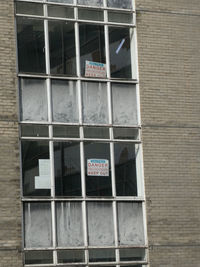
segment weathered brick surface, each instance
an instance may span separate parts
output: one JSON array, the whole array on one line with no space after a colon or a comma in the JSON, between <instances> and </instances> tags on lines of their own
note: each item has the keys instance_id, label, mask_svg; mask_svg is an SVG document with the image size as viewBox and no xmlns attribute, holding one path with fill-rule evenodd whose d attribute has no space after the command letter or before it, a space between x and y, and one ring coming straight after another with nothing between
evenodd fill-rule
<instances>
[{"instance_id":1,"label":"weathered brick surface","mask_svg":"<svg viewBox=\"0 0 200 267\"><path fill-rule=\"evenodd\" d=\"M4 1L0 1L0 31L1 35L0 42L0 267L20 267L22 263L21 254L21 220L20 187L19 155L18 129L17 116L17 91L16 68L15 30L14 29L14 5L13 0L8 0Z\"/></svg>"},{"instance_id":2,"label":"weathered brick surface","mask_svg":"<svg viewBox=\"0 0 200 267\"><path fill-rule=\"evenodd\" d=\"M143 134L144 168L147 204L148 234L150 249L150 267L200 267L200 199L199 195L200 183L199 175L200 171L200 94L199 86L200 82L200 15L200 1L194 0L189 1L183 0L168 1L148 0L137 0L137 23L140 81L142 128Z\"/></svg>"}]
</instances>

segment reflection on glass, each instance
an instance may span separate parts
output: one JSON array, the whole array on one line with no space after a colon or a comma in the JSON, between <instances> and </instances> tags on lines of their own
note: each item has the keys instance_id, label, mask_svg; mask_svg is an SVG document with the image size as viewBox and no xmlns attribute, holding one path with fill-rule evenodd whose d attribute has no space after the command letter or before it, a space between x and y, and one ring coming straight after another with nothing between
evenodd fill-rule
<instances>
[{"instance_id":1,"label":"reflection on glass","mask_svg":"<svg viewBox=\"0 0 200 267\"><path fill-rule=\"evenodd\" d=\"M113 12L109 12L108 15L108 21L110 22L125 23L129 23L129 24L133 23L133 17L132 13L125 13Z\"/></svg>"},{"instance_id":2,"label":"reflection on glass","mask_svg":"<svg viewBox=\"0 0 200 267\"><path fill-rule=\"evenodd\" d=\"M93 6L103 6L103 0L78 0L78 4L80 5Z\"/></svg>"},{"instance_id":3,"label":"reflection on glass","mask_svg":"<svg viewBox=\"0 0 200 267\"><path fill-rule=\"evenodd\" d=\"M56 215L57 237L57 245L60 247L73 247L82 246L83 244L83 231L82 226L83 228L82 216L81 203L77 202L59 202L57 203L56 204Z\"/></svg>"},{"instance_id":4,"label":"reflection on glass","mask_svg":"<svg viewBox=\"0 0 200 267\"><path fill-rule=\"evenodd\" d=\"M109 33L110 53L110 59L111 77L114 78L132 78L131 65L130 41L130 37L129 28L109 27Z\"/></svg>"},{"instance_id":5,"label":"reflection on glass","mask_svg":"<svg viewBox=\"0 0 200 267\"><path fill-rule=\"evenodd\" d=\"M134 0L122 0L124 1L116 0L107 0L108 2L108 7L120 8L127 9L131 9L132 7L132 1Z\"/></svg>"},{"instance_id":6,"label":"reflection on glass","mask_svg":"<svg viewBox=\"0 0 200 267\"><path fill-rule=\"evenodd\" d=\"M85 160L85 165L86 187L86 192L87 196L111 196L112 194L111 179L111 173L110 168L111 170L110 155L110 145L105 143L85 143L84 147L85 151L84 150Z\"/></svg>"},{"instance_id":7,"label":"reflection on glass","mask_svg":"<svg viewBox=\"0 0 200 267\"><path fill-rule=\"evenodd\" d=\"M109 139L109 128L101 127L84 127L84 137L86 138L90 138L105 139Z\"/></svg>"},{"instance_id":8,"label":"reflection on glass","mask_svg":"<svg viewBox=\"0 0 200 267\"><path fill-rule=\"evenodd\" d=\"M25 251L25 264L42 264L53 263L53 252L51 251Z\"/></svg>"},{"instance_id":9,"label":"reflection on glass","mask_svg":"<svg viewBox=\"0 0 200 267\"><path fill-rule=\"evenodd\" d=\"M85 261L85 257L84 252L83 250L59 250L57 251L58 263L70 263L83 262Z\"/></svg>"},{"instance_id":10,"label":"reflection on glass","mask_svg":"<svg viewBox=\"0 0 200 267\"><path fill-rule=\"evenodd\" d=\"M17 19L17 34L18 46L17 44L18 50L18 64L19 72L28 72L41 73L45 73L45 57L44 30L44 23L42 20L19 17Z\"/></svg>"},{"instance_id":11,"label":"reflection on glass","mask_svg":"<svg viewBox=\"0 0 200 267\"><path fill-rule=\"evenodd\" d=\"M47 2L53 2L60 3L73 4L73 0L47 0Z\"/></svg>"},{"instance_id":12,"label":"reflection on glass","mask_svg":"<svg viewBox=\"0 0 200 267\"><path fill-rule=\"evenodd\" d=\"M114 145L115 157L115 170L116 190L117 196L137 196L137 187L136 168L136 161L135 148L135 144L129 143L130 144L122 143L117 143Z\"/></svg>"},{"instance_id":13,"label":"reflection on glass","mask_svg":"<svg viewBox=\"0 0 200 267\"><path fill-rule=\"evenodd\" d=\"M123 261L140 261L145 260L145 249L137 248L128 248L130 249L126 248L128 249L120 249L120 260Z\"/></svg>"},{"instance_id":14,"label":"reflection on glass","mask_svg":"<svg viewBox=\"0 0 200 267\"><path fill-rule=\"evenodd\" d=\"M30 3L18 2L16 4L16 13L23 14L35 15L39 15L42 16L43 14L43 8L41 4Z\"/></svg>"},{"instance_id":15,"label":"reflection on glass","mask_svg":"<svg viewBox=\"0 0 200 267\"><path fill-rule=\"evenodd\" d=\"M115 261L115 250L113 249L90 249L89 252L89 261L92 262L110 262Z\"/></svg>"},{"instance_id":16,"label":"reflection on glass","mask_svg":"<svg viewBox=\"0 0 200 267\"><path fill-rule=\"evenodd\" d=\"M54 156L55 178L55 192L56 196L81 196L81 184L80 161L80 147L79 143L71 142L54 142Z\"/></svg>"},{"instance_id":17,"label":"reflection on glass","mask_svg":"<svg viewBox=\"0 0 200 267\"><path fill-rule=\"evenodd\" d=\"M75 138L79 138L79 128L75 126L53 126L53 136L55 137L59 137L63 138L61 137Z\"/></svg>"},{"instance_id":18,"label":"reflection on glass","mask_svg":"<svg viewBox=\"0 0 200 267\"><path fill-rule=\"evenodd\" d=\"M28 137L48 137L49 133L48 130L48 126L38 125L28 125L24 124L26 125L21 125L21 136Z\"/></svg>"},{"instance_id":19,"label":"reflection on glass","mask_svg":"<svg viewBox=\"0 0 200 267\"><path fill-rule=\"evenodd\" d=\"M112 86L112 103L113 119L113 123L117 125L136 125L138 124L137 119L137 106L136 93L136 89L135 85L113 83Z\"/></svg>"},{"instance_id":20,"label":"reflection on glass","mask_svg":"<svg viewBox=\"0 0 200 267\"><path fill-rule=\"evenodd\" d=\"M80 24L79 29L80 47L81 67L81 73L84 77L85 75L85 69L86 61L90 61L100 63L105 63L105 51L104 30L104 26L96 25L84 24Z\"/></svg>"},{"instance_id":21,"label":"reflection on glass","mask_svg":"<svg viewBox=\"0 0 200 267\"><path fill-rule=\"evenodd\" d=\"M134 202L135 203L129 202L118 202L117 206L118 218L118 226L120 245L144 245L144 233L143 220L142 203L138 203Z\"/></svg>"},{"instance_id":22,"label":"reflection on glass","mask_svg":"<svg viewBox=\"0 0 200 267\"><path fill-rule=\"evenodd\" d=\"M88 227L88 231L89 245L94 246L99 246L114 245L113 218L112 203L108 202L88 202L87 205Z\"/></svg>"},{"instance_id":23,"label":"reflection on glass","mask_svg":"<svg viewBox=\"0 0 200 267\"><path fill-rule=\"evenodd\" d=\"M65 123L74 122L78 122L79 118L78 109L78 96L76 86L76 82L72 81L62 80L52 80L52 97L53 121L60 122L67 122Z\"/></svg>"},{"instance_id":24,"label":"reflection on glass","mask_svg":"<svg viewBox=\"0 0 200 267\"><path fill-rule=\"evenodd\" d=\"M74 24L70 22L60 21L49 21L49 35L50 57L50 62L51 74L57 74L76 75L76 62L75 45L75 41Z\"/></svg>"},{"instance_id":25,"label":"reflection on glass","mask_svg":"<svg viewBox=\"0 0 200 267\"><path fill-rule=\"evenodd\" d=\"M127 139L138 140L139 138L139 130L134 128L113 128L114 138L117 139Z\"/></svg>"},{"instance_id":26,"label":"reflection on glass","mask_svg":"<svg viewBox=\"0 0 200 267\"><path fill-rule=\"evenodd\" d=\"M104 124L108 123L108 116L107 95L107 90L106 83L87 82L83 82L82 85L83 105L83 119L84 123Z\"/></svg>"},{"instance_id":27,"label":"reflection on glass","mask_svg":"<svg viewBox=\"0 0 200 267\"><path fill-rule=\"evenodd\" d=\"M25 242L25 246L26 248L33 247L37 248L46 247L51 247L52 245L52 239L51 218L51 204L49 203L38 203L33 202L35 203L25 203L24 206L24 228Z\"/></svg>"},{"instance_id":28,"label":"reflection on glass","mask_svg":"<svg viewBox=\"0 0 200 267\"><path fill-rule=\"evenodd\" d=\"M20 86L21 92L20 90L21 96L21 120L26 121L47 121L48 117L47 110L47 96L45 80L41 79L21 79L20 82Z\"/></svg>"},{"instance_id":29,"label":"reflection on glass","mask_svg":"<svg viewBox=\"0 0 200 267\"><path fill-rule=\"evenodd\" d=\"M48 16L51 17L55 17L70 18L74 18L74 12L73 8L68 7L51 5L52 6L48 6Z\"/></svg>"},{"instance_id":30,"label":"reflection on glass","mask_svg":"<svg viewBox=\"0 0 200 267\"><path fill-rule=\"evenodd\" d=\"M86 20L102 21L103 21L104 17L103 16L103 11L99 11L91 9L79 9L78 12L79 19Z\"/></svg>"},{"instance_id":31,"label":"reflection on glass","mask_svg":"<svg viewBox=\"0 0 200 267\"><path fill-rule=\"evenodd\" d=\"M23 187L23 192L24 196L50 196L50 169L49 150L49 146L48 141L22 141L22 165Z\"/></svg>"}]
</instances>

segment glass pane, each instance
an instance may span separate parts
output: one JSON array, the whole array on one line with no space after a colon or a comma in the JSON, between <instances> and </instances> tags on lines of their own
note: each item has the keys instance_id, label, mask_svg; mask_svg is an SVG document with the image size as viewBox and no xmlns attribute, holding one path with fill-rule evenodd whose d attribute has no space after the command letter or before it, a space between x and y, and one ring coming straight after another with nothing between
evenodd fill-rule
<instances>
[{"instance_id":1,"label":"glass pane","mask_svg":"<svg viewBox=\"0 0 200 267\"><path fill-rule=\"evenodd\" d=\"M115 250L113 249L93 249L89 250L89 261L92 262L110 262L115 261Z\"/></svg>"},{"instance_id":2,"label":"glass pane","mask_svg":"<svg viewBox=\"0 0 200 267\"><path fill-rule=\"evenodd\" d=\"M117 125L136 125L138 124L137 117L137 106L136 93L136 89L135 85L119 84L112 83L112 103L113 119L113 123Z\"/></svg>"},{"instance_id":3,"label":"glass pane","mask_svg":"<svg viewBox=\"0 0 200 267\"><path fill-rule=\"evenodd\" d=\"M91 6L103 6L103 0L78 0L78 4L82 5Z\"/></svg>"},{"instance_id":4,"label":"glass pane","mask_svg":"<svg viewBox=\"0 0 200 267\"><path fill-rule=\"evenodd\" d=\"M136 159L135 144L118 143L114 145L115 159L115 170L116 190L117 196L137 196L137 188L136 167Z\"/></svg>"},{"instance_id":5,"label":"glass pane","mask_svg":"<svg viewBox=\"0 0 200 267\"><path fill-rule=\"evenodd\" d=\"M101 127L84 127L84 137L86 138L90 138L105 139L109 139L109 128Z\"/></svg>"},{"instance_id":6,"label":"glass pane","mask_svg":"<svg viewBox=\"0 0 200 267\"><path fill-rule=\"evenodd\" d=\"M20 80L21 98L21 119L24 121L47 121L48 119L47 97L45 80L41 79L22 79Z\"/></svg>"},{"instance_id":7,"label":"glass pane","mask_svg":"<svg viewBox=\"0 0 200 267\"><path fill-rule=\"evenodd\" d=\"M58 263L70 263L83 262L85 261L85 257L84 252L83 250L58 250L57 254L58 258Z\"/></svg>"},{"instance_id":8,"label":"glass pane","mask_svg":"<svg viewBox=\"0 0 200 267\"><path fill-rule=\"evenodd\" d=\"M143 218L142 207L142 203L120 202L117 204L118 218L118 226L120 245L144 245L144 235Z\"/></svg>"},{"instance_id":9,"label":"glass pane","mask_svg":"<svg viewBox=\"0 0 200 267\"><path fill-rule=\"evenodd\" d=\"M78 96L76 86L76 82L72 81L58 80L52 80L52 97L53 121L59 122L63 122L67 123L72 122L78 122L79 120L78 105Z\"/></svg>"},{"instance_id":10,"label":"glass pane","mask_svg":"<svg viewBox=\"0 0 200 267\"><path fill-rule=\"evenodd\" d=\"M17 2L16 5L16 13L22 14L37 15L43 16L43 6L40 4L31 3Z\"/></svg>"},{"instance_id":11,"label":"glass pane","mask_svg":"<svg viewBox=\"0 0 200 267\"><path fill-rule=\"evenodd\" d=\"M110 144L102 143L85 143L84 147L85 165L86 188L86 192L87 196L111 196L112 194L111 179L111 174L110 151Z\"/></svg>"},{"instance_id":12,"label":"glass pane","mask_svg":"<svg viewBox=\"0 0 200 267\"><path fill-rule=\"evenodd\" d=\"M131 128L113 128L114 138L117 139L123 139L138 140L139 138L139 129Z\"/></svg>"},{"instance_id":13,"label":"glass pane","mask_svg":"<svg viewBox=\"0 0 200 267\"><path fill-rule=\"evenodd\" d=\"M69 7L60 6L50 5L52 6L48 6L48 16L51 17L55 17L70 18L74 18L74 9Z\"/></svg>"},{"instance_id":14,"label":"glass pane","mask_svg":"<svg viewBox=\"0 0 200 267\"><path fill-rule=\"evenodd\" d=\"M33 137L48 137L49 133L48 130L48 126L38 125L21 125L21 136L28 137L26 136Z\"/></svg>"},{"instance_id":15,"label":"glass pane","mask_svg":"<svg viewBox=\"0 0 200 267\"><path fill-rule=\"evenodd\" d=\"M134 0L122 0L124 1L116 0L107 0L108 2L108 7L121 8L128 9L132 9L132 1Z\"/></svg>"},{"instance_id":16,"label":"glass pane","mask_svg":"<svg viewBox=\"0 0 200 267\"><path fill-rule=\"evenodd\" d=\"M73 4L73 0L47 0L47 2L53 2L60 3Z\"/></svg>"},{"instance_id":17,"label":"glass pane","mask_svg":"<svg viewBox=\"0 0 200 267\"><path fill-rule=\"evenodd\" d=\"M110 53L110 59L111 77L114 78L132 78L131 62L130 43L130 35L129 30L128 28L110 27L109 28L109 33Z\"/></svg>"},{"instance_id":18,"label":"glass pane","mask_svg":"<svg viewBox=\"0 0 200 267\"><path fill-rule=\"evenodd\" d=\"M87 204L88 226L88 231L89 245L98 246L105 246L114 245L114 234L113 229L114 231L113 222L113 216L112 203L108 202L88 202Z\"/></svg>"},{"instance_id":19,"label":"glass pane","mask_svg":"<svg viewBox=\"0 0 200 267\"><path fill-rule=\"evenodd\" d=\"M78 12L79 19L86 20L102 21L104 20L103 13L103 11L91 10L93 9L89 10L91 9L79 9Z\"/></svg>"},{"instance_id":20,"label":"glass pane","mask_svg":"<svg viewBox=\"0 0 200 267\"><path fill-rule=\"evenodd\" d=\"M25 203L24 206L24 228L25 242L25 246L26 248L43 247L51 247L52 245L52 231L51 226L52 228L51 221L51 204L49 203L37 203L33 202L35 203Z\"/></svg>"},{"instance_id":21,"label":"glass pane","mask_svg":"<svg viewBox=\"0 0 200 267\"><path fill-rule=\"evenodd\" d=\"M108 12L108 20L109 22L124 23L129 23L129 24L133 23L133 14L131 13L126 13L112 12Z\"/></svg>"},{"instance_id":22,"label":"glass pane","mask_svg":"<svg viewBox=\"0 0 200 267\"><path fill-rule=\"evenodd\" d=\"M18 55L18 62L19 72L28 72L41 73L45 73L45 55L44 32L44 22L41 20L26 18L18 17L17 19L17 23Z\"/></svg>"},{"instance_id":23,"label":"glass pane","mask_svg":"<svg viewBox=\"0 0 200 267\"><path fill-rule=\"evenodd\" d=\"M106 83L88 82L82 82L82 88L83 108L83 119L84 123L103 124L109 123L108 122L108 115L107 94L107 90Z\"/></svg>"},{"instance_id":24,"label":"glass pane","mask_svg":"<svg viewBox=\"0 0 200 267\"><path fill-rule=\"evenodd\" d=\"M121 249L120 252L120 260L123 261L140 261L145 260L145 249L135 248L134 249L130 248L131 249Z\"/></svg>"},{"instance_id":25,"label":"glass pane","mask_svg":"<svg viewBox=\"0 0 200 267\"><path fill-rule=\"evenodd\" d=\"M51 251L26 251L25 254L25 264L40 264L53 263L53 252Z\"/></svg>"},{"instance_id":26,"label":"glass pane","mask_svg":"<svg viewBox=\"0 0 200 267\"><path fill-rule=\"evenodd\" d=\"M57 242L58 246L63 247L73 247L82 246L83 244L83 231L82 226L83 228L82 216L81 203L75 202L59 202L55 204L57 205L56 206L57 238Z\"/></svg>"},{"instance_id":27,"label":"glass pane","mask_svg":"<svg viewBox=\"0 0 200 267\"><path fill-rule=\"evenodd\" d=\"M99 64L94 64L97 63L105 63L105 51L104 30L104 26L96 25L84 24L80 24L79 28L80 42L80 46L81 68L81 74L84 76L90 77L91 76L96 77L95 74L98 77L105 77L106 75L105 71L100 71L99 66L102 66L102 68L105 68L105 65ZM91 67L94 67L94 71L90 73L91 72L86 72L89 66L89 62L93 62ZM96 68L96 65L97 65L98 68Z\"/></svg>"},{"instance_id":28,"label":"glass pane","mask_svg":"<svg viewBox=\"0 0 200 267\"><path fill-rule=\"evenodd\" d=\"M61 137L75 138L79 138L79 127L69 126L53 126L53 136L55 137L59 137L63 138Z\"/></svg>"},{"instance_id":29,"label":"glass pane","mask_svg":"<svg viewBox=\"0 0 200 267\"><path fill-rule=\"evenodd\" d=\"M70 22L60 21L49 21L49 35L50 57L50 64L51 74L57 74L76 75L76 62L75 43L74 24Z\"/></svg>"},{"instance_id":30,"label":"glass pane","mask_svg":"<svg viewBox=\"0 0 200 267\"><path fill-rule=\"evenodd\" d=\"M81 196L81 182L80 159L80 147L79 143L71 142L54 142L54 157L55 179L55 192L56 196Z\"/></svg>"},{"instance_id":31,"label":"glass pane","mask_svg":"<svg viewBox=\"0 0 200 267\"><path fill-rule=\"evenodd\" d=\"M49 145L48 141L22 141L22 165L23 187L23 192L24 196L50 196L50 188L51 184L50 177L50 168L49 149Z\"/></svg>"}]
</instances>

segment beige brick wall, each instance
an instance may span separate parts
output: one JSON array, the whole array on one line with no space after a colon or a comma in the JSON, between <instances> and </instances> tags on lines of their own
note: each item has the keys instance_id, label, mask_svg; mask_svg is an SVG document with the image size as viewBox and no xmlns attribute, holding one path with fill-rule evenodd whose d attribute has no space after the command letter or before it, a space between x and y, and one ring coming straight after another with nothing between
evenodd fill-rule
<instances>
[{"instance_id":1,"label":"beige brick wall","mask_svg":"<svg viewBox=\"0 0 200 267\"><path fill-rule=\"evenodd\" d=\"M147 203L148 234L150 249L150 259L151 267L200 267L200 200L199 196L200 182L200 44L200 1L194 0L189 1L183 0L168 1L162 0L137 0L137 23L140 81L141 107L144 159L144 168Z\"/></svg>"},{"instance_id":2,"label":"beige brick wall","mask_svg":"<svg viewBox=\"0 0 200 267\"><path fill-rule=\"evenodd\" d=\"M0 42L0 267L20 267L22 262L21 255L21 220L20 187L19 154L18 129L17 116L17 92L16 69L15 31L14 28L14 5L13 0L2 1L0 3L0 31L1 35Z\"/></svg>"}]
</instances>

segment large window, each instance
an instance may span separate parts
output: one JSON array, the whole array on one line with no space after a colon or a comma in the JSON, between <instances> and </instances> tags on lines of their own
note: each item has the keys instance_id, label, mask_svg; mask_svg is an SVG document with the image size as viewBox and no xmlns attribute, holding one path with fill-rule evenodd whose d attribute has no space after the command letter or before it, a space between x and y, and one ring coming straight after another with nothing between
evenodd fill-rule
<instances>
[{"instance_id":1,"label":"large window","mask_svg":"<svg viewBox=\"0 0 200 267\"><path fill-rule=\"evenodd\" d=\"M138 88L136 53L135 13L132 0L115 1L111 0L16 0L16 13L19 87L22 171L22 190L24 245L24 265L40 266L136 266L141 267L148 264L145 213L145 201L143 185Z\"/></svg>"}]
</instances>

